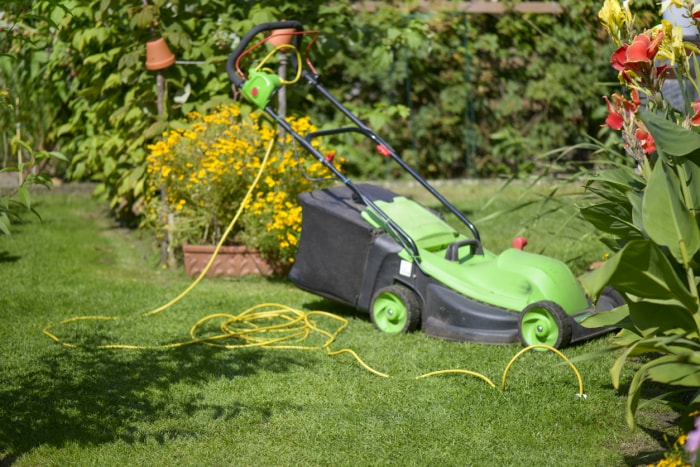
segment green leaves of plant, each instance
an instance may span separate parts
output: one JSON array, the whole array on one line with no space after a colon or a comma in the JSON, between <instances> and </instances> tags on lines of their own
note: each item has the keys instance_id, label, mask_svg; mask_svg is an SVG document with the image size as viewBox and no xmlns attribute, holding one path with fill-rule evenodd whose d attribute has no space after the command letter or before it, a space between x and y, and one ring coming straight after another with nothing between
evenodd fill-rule
<instances>
[{"instance_id":1,"label":"green leaves of plant","mask_svg":"<svg viewBox=\"0 0 700 467\"><path fill-rule=\"evenodd\" d=\"M689 351L684 354L669 354L653 360L643 366L636 372L630 385L627 402L627 422L630 427L634 427L634 415L638 407L641 394L641 386L645 380L649 379L660 383L691 387L700 387L700 356Z\"/></svg>"},{"instance_id":2,"label":"green leaves of plant","mask_svg":"<svg viewBox=\"0 0 700 467\"><path fill-rule=\"evenodd\" d=\"M687 266L689 257L693 256L700 247L700 230L694 217L683 202L684 197L681 191L680 182L674 171L670 169L666 163L658 160L651 174L643 200L642 215L645 229L650 238L658 244L667 247L671 253L678 262Z\"/></svg>"},{"instance_id":3,"label":"green leaves of plant","mask_svg":"<svg viewBox=\"0 0 700 467\"><path fill-rule=\"evenodd\" d=\"M688 129L682 127L669 120L662 115L648 111L640 111L639 116L653 136L658 148L662 149L665 154L673 156L681 156L694 158L700 156L700 134Z\"/></svg>"},{"instance_id":4,"label":"green leaves of plant","mask_svg":"<svg viewBox=\"0 0 700 467\"><path fill-rule=\"evenodd\" d=\"M580 209L581 215L592 224L601 231L621 237L632 237L643 238L639 229L632 221L632 211L629 205L607 201Z\"/></svg>"},{"instance_id":5,"label":"green leaves of plant","mask_svg":"<svg viewBox=\"0 0 700 467\"><path fill-rule=\"evenodd\" d=\"M611 284L619 290L627 292L641 298L667 300L676 299L689 309L693 310L697 308L696 300L680 279L675 269L663 252L652 240L631 240L626 246L597 269L581 277L581 283L589 295L595 297L607 284Z\"/></svg>"},{"instance_id":6,"label":"green leaves of plant","mask_svg":"<svg viewBox=\"0 0 700 467\"><path fill-rule=\"evenodd\" d=\"M644 189L645 181L629 168L622 167L615 169L607 170L590 180L586 190L600 198L604 201L581 208L580 212L582 216L597 228L603 232L611 234L621 238L643 238L643 223L639 221L638 208L639 193Z\"/></svg>"}]
</instances>

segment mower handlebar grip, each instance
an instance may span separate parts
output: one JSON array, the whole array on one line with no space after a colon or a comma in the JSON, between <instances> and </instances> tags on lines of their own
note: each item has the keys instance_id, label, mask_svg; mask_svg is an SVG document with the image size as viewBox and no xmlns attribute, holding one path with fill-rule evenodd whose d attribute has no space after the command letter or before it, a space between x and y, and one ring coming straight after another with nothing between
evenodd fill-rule
<instances>
[{"instance_id":1,"label":"mower handlebar grip","mask_svg":"<svg viewBox=\"0 0 700 467\"><path fill-rule=\"evenodd\" d=\"M236 87L241 87L245 80L237 72L236 67L236 63L241 54L243 54L256 35L265 31L271 31L279 29L294 29L299 32L303 31L303 24L298 21L292 20L290 21L285 21L264 23L256 26L246 33L231 54L230 54L226 64L226 70L230 80ZM301 35L296 33L293 37L293 46L298 48L301 42Z\"/></svg>"},{"instance_id":2,"label":"mower handlebar grip","mask_svg":"<svg viewBox=\"0 0 700 467\"><path fill-rule=\"evenodd\" d=\"M471 249L471 254L482 255L484 254L480 241L474 238L467 239L461 240L451 243L446 250L445 258L449 261L457 261L459 258L459 249L460 247L469 245Z\"/></svg>"}]
</instances>

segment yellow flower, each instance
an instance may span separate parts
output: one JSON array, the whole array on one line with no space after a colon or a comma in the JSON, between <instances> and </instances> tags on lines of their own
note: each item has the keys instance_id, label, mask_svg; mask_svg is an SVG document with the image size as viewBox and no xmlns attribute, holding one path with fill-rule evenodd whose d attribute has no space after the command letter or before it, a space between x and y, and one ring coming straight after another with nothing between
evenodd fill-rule
<instances>
[{"instance_id":1,"label":"yellow flower","mask_svg":"<svg viewBox=\"0 0 700 467\"><path fill-rule=\"evenodd\" d=\"M599 11L598 16L604 26L607 30L610 36L618 47L628 40L633 23L633 18L629 6L629 0L627 0L620 4L619 0L605 0L603 6Z\"/></svg>"},{"instance_id":2,"label":"yellow flower","mask_svg":"<svg viewBox=\"0 0 700 467\"><path fill-rule=\"evenodd\" d=\"M150 223L160 233L171 222L171 234L177 245L183 242L215 242L239 206L260 165L269 142L278 137L277 130L271 125L263 123L258 112L242 117L238 103L220 107L210 114L190 113L181 128L166 132L161 140L149 146L147 158L148 189L145 196L148 201L146 212ZM292 262L301 228L301 209L296 197L300 192L322 187L324 183L314 184L302 176L301 167L307 175L318 178L328 175L324 166L309 155L293 147L291 136L287 132L284 152L279 145L268 160L266 172L253 197L248 202L234 234L238 239L258 248L265 254ZM287 119L294 130L301 134L316 130L308 117L296 118ZM160 193L161 188L167 196L167 209L163 209ZM340 157L334 161L340 167Z\"/></svg>"},{"instance_id":3,"label":"yellow flower","mask_svg":"<svg viewBox=\"0 0 700 467\"><path fill-rule=\"evenodd\" d=\"M660 11L662 15L666 10L672 6L674 6L678 8L683 8L685 3L681 0L665 0L661 2Z\"/></svg>"},{"instance_id":4,"label":"yellow flower","mask_svg":"<svg viewBox=\"0 0 700 467\"><path fill-rule=\"evenodd\" d=\"M656 59L667 60L671 66L677 65L682 69L686 69L688 57L686 53L685 46L683 39L683 28L663 19L660 25L653 29L663 31L663 38L656 55Z\"/></svg>"}]
</instances>

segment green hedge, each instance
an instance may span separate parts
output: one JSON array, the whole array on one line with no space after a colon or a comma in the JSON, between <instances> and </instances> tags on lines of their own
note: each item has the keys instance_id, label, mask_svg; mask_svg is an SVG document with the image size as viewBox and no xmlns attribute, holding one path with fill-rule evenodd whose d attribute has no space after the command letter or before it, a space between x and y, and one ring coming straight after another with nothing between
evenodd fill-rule
<instances>
[{"instance_id":1,"label":"green hedge","mask_svg":"<svg viewBox=\"0 0 700 467\"><path fill-rule=\"evenodd\" d=\"M113 0L87 2L47 0L30 3L14 1L4 2L0 67L0 89L8 89L10 105L20 95L19 107L0 106L4 139L20 119L27 138L37 147L59 149L72 159L65 176L77 180L97 180L116 211L127 214L142 196L146 145L183 119L190 110L205 111L233 95L223 66L232 45L256 23L296 18L322 35L312 57L327 88L391 142L411 164L427 177L480 177L536 171L542 163L540 155L552 149L581 143L589 135L599 137L605 112L601 97L617 84L608 63L611 48L597 21L598 1L562 0L563 14L468 14L455 11L421 11L374 2L283 2L160 0L127 4ZM165 113L157 114L155 73L145 70L145 42L154 35L163 35L179 60L202 63L174 65L163 72L167 85ZM372 153L341 145L352 175L381 178L399 175ZM320 126L334 124L337 117L328 106L312 100L304 93L289 92L289 113L310 114ZM570 157L585 158L587 154L578 152Z\"/></svg>"}]
</instances>

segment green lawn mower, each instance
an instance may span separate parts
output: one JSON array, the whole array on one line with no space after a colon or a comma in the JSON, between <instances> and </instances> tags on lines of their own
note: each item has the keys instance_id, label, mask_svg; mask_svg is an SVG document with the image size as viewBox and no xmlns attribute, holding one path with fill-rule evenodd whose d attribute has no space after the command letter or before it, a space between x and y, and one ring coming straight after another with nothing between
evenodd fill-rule
<instances>
[{"instance_id":1,"label":"green lawn mower","mask_svg":"<svg viewBox=\"0 0 700 467\"><path fill-rule=\"evenodd\" d=\"M233 84L252 102L264 110L302 147L327 167L342 184L335 187L301 194L302 227L297 256L288 277L297 287L370 313L371 320L380 331L390 333L408 332L420 328L429 336L458 341L507 344L520 341L525 346L540 344L558 348L609 332L609 328L585 328L579 322L594 313L609 310L625 303L614 289L606 289L594 306L584 292L577 279L565 264L555 259L524 251L524 239L515 239L512 247L497 255L485 249L476 226L404 161L391 146L354 115L319 83L320 76L307 58L305 67L299 52L302 38L310 33L297 20L260 24L247 33L227 61L227 72ZM368 138L382 156L390 158L413 177L465 226L470 235L463 234L446 222L441 214L412 200L376 185L352 183L313 143L314 139L347 134ZM240 69L240 59L271 39L286 34L290 42L275 49L293 51L286 54L291 66L312 90L331 102L348 120L348 126L301 135L295 132L269 103L280 87L289 85L269 69L259 66L244 74ZM263 39L250 46L256 36L266 32Z\"/></svg>"}]
</instances>

